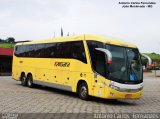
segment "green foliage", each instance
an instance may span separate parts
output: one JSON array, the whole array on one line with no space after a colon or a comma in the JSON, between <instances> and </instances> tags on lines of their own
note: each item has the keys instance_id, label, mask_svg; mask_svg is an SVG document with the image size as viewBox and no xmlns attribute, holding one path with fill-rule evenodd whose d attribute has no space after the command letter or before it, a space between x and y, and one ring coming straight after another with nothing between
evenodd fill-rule
<instances>
[{"instance_id":1,"label":"green foliage","mask_svg":"<svg viewBox=\"0 0 160 119\"><path fill-rule=\"evenodd\" d=\"M159 60L160 62L160 54L152 53L143 53L149 56L150 58L151 56L151 59L155 60Z\"/></svg>"},{"instance_id":2,"label":"green foliage","mask_svg":"<svg viewBox=\"0 0 160 119\"><path fill-rule=\"evenodd\" d=\"M143 66L147 66L147 64L148 60L143 57L142 58L142 64Z\"/></svg>"},{"instance_id":3,"label":"green foliage","mask_svg":"<svg viewBox=\"0 0 160 119\"><path fill-rule=\"evenodd\" d=\"M0 37L0 43L11 43L11 44L15 43L15 39L13 37L9 37L6 39L1 39Z\"/></svg>"},{"instance_id":4,"label":"green foliage","mask_svg":"<svg viewBox=\"0 0 160 119\"><path fill-rule=\"evenodd\" d=\"M0 48L13 48L15 44L11 43L0 43Z\"/></svg>"},{"instance_id":5,"label":"green foliage","mask_svg":"<svg viewBox=\"0 0 160 119\"><path fill-rule=\"evenodd\" d=\"M160 68L160 54L152 53L142 53L148 55L152 60L157 61L157 66L159 66ZM142 64L146 64L147 60L146 59L142 57Z\"/></svg>"},{"instance_id":6,"label":"green foliage","mask_svg":"<svg viewBox=\"0 0 160 119\"><path fill-rule=\"evenodd\" d=\"M15 39L12 37L8 37L6 40L7 43L15 43Z\"/></svg>"}]
</instances>

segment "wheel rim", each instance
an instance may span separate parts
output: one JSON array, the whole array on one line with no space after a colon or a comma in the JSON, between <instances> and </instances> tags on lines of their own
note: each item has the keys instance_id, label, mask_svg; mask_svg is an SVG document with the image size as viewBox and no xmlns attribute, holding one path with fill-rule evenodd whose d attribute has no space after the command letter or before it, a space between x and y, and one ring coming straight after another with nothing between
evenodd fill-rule
<instances>
[{"instance_id":1,"label":"wheel rim","mask_svg":"<svg viewBox=\"0 0 160 119\"><path fill-rule=\"evenodd\" d=\"M87 95L87 89L84 85L81 89L81 95L82 97L86 97Z\"/></svg>"},{"instance_id":2,"label":"wheel rim","mask_svg":"<svg viewBox=\"0 0 160 119\"><path fill-rule=\"evenodd\" d=\"M31 82L29 78L28 81L28 85L31 86Z\"/></svg>"},{"instance_id":3,"label":"wheel rim","mask_svg":"<svg viewBox=\"0 0 160 119\"><path fill-rule=\"evenodd\" d=\"M30 76L28 79L28 86L31 86L32 84Z\"/></svg>"},{"instance_id":4,"label":"wheel rim","mask_svg":"<svg viewBox=\"0 0 160 119\"><path fill-rule=\"evenodd\" d=\"M22 76L22 84L26 83L25 82L25 78L26 77Z\"/></svg>"}]
</instances>

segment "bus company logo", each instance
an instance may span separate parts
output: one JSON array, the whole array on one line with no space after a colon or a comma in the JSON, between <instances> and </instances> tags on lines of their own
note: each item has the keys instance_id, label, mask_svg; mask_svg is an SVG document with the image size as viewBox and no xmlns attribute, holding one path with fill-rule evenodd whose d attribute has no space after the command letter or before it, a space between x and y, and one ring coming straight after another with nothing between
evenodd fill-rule
<instances>
[{"instance_id":1,"label":"bus company logo","mask_svg":"<svg viewBox=\"0 0 160 119\"><path fill-rule=\"evenodd\" d=\"M70 63L68 62L55 62L54 66L59 67L69 67L70 65Z\"/></svg>"}]
</instances>

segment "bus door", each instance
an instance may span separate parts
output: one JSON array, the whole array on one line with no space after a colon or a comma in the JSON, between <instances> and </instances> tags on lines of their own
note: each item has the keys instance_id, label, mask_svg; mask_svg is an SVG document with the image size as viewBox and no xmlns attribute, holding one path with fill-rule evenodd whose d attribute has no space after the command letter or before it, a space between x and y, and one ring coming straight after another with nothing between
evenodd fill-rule
<instances>
[{"instance_id":1,"label":"bus door","mask_svg":"<svg viewBox=\"0 0 160 119\"><path fill-rule=\"evenodd\" d=\"M95 88L94 95L97 96L103 96L101 97L105 96L105 90L104 85L105 87L104 83L108 74L108 69L107 71L108 64L112 63L112 55L110 51L106 49L102 48L94 48L96 49L95 56L95 57L92 63L93 67L95 71L94 76L94 84Z\"/></svg>"},{"instance_id":2,"label":"bus door","mask_svg":"<svg viewBox=\"0 0 160 119\"><path fill-rule=\"evenodd\" d=\"M104 95L104 83L103 83L105 79L106 71L106 65L105 54L103 52L97 51L95 55L94 61L92 62L94 70L95 70L94 75L94 86L93 84L94 90L94 95L99 97L103 97Z\"/></svg>"}]
</instances>

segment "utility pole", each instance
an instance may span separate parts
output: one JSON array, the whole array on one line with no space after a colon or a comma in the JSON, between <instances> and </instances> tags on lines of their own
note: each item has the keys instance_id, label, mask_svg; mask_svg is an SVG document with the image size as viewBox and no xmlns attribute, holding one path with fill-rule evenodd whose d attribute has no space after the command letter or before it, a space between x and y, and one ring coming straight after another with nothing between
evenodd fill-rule
<instances>
[{"instance_id":1,"label":"utility pole","mask_svg":"<svg viewBox=\"0 0 160 119\"><path fill-rule=\"evenodd\" d=\"M63 37L63 30L61 26L61 37Z\"/></svg>"}]
</instances>

